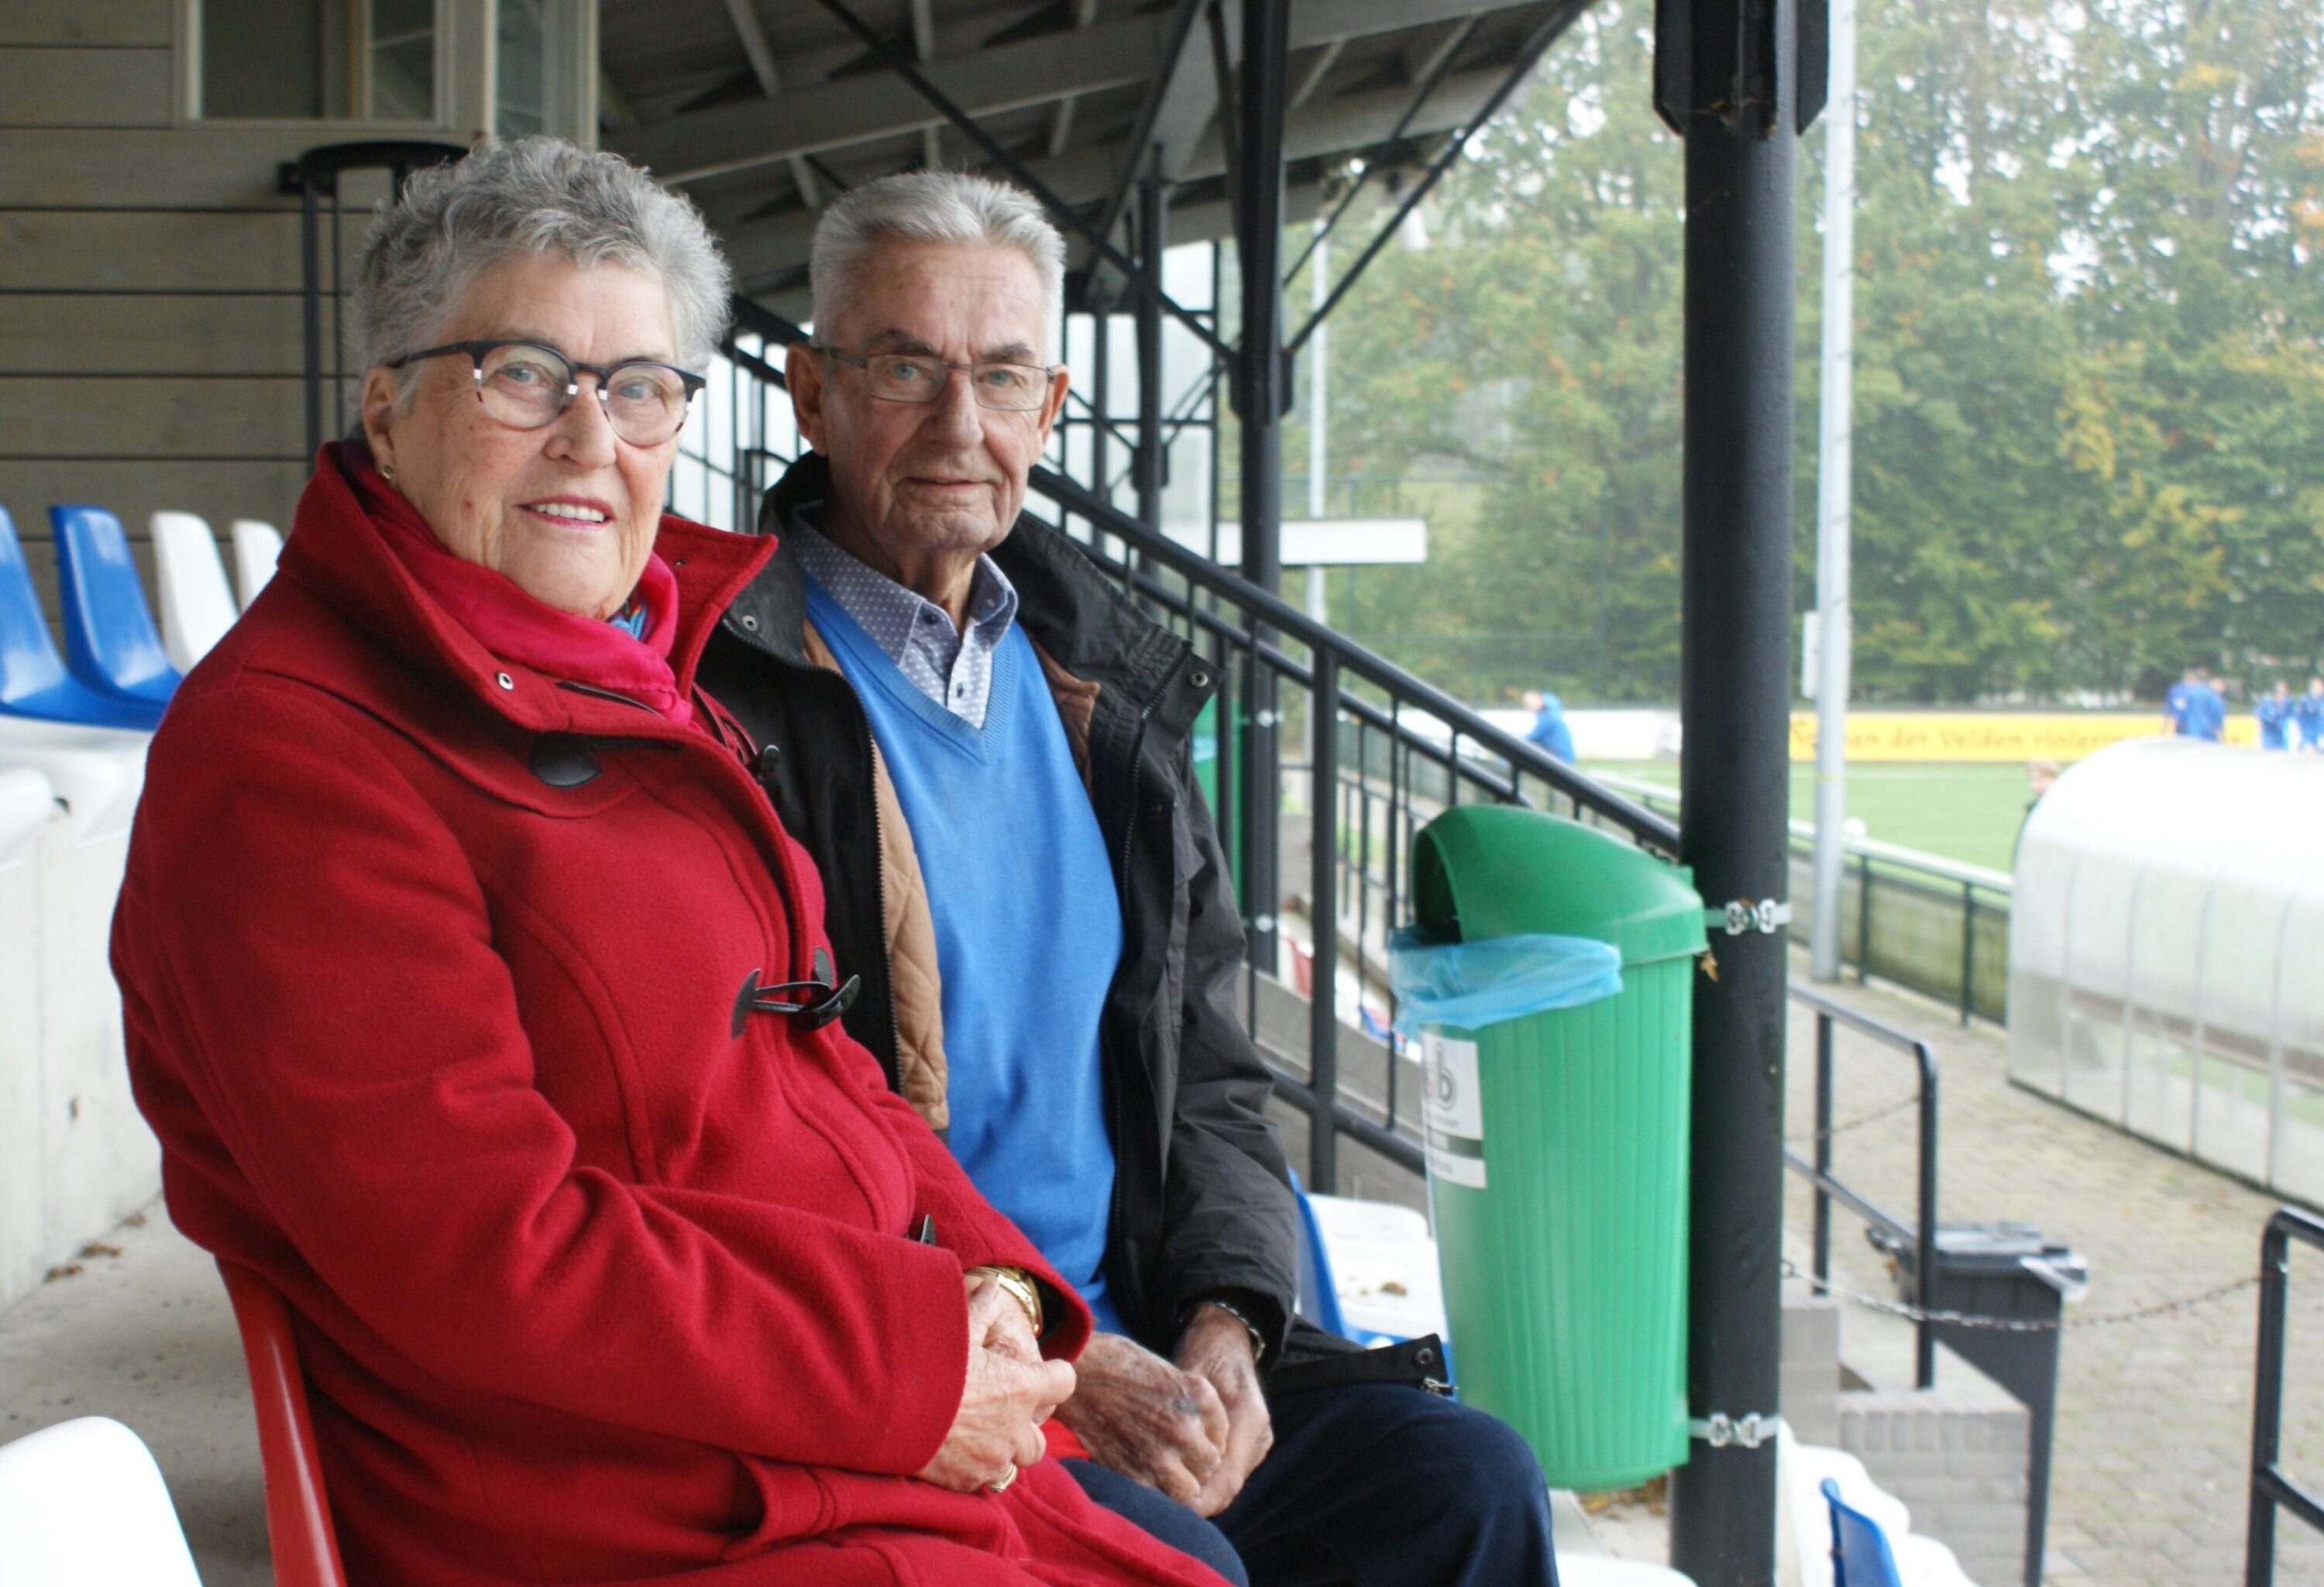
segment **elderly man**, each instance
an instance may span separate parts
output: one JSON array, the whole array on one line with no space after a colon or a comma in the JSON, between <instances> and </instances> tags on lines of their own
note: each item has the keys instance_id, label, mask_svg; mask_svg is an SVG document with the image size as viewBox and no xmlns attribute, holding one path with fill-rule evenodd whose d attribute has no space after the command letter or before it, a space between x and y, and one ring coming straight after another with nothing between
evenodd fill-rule
<instances>
[{"instance_id":1,"label":"elderly man","mask_svg":"<svg viewBox=\"0 0 2324 1587\"><path fill-rule=\"evenodd\" d=\"M785 826L814 852L840 973L862 978L845 1021L933 1125L977 1184L1080 1292L1100 1328L1054 1436L1075 1477L1100 1500L1237 1580L1517 1587L1554 1581L1546 1496L1530 1452L1504 1425L1400 1380L1366 1381L1290 1313L1296 1285L1295 1212L1277 1131L1265 1114L1268 1081L1234 1010L1244 945L1220 850L1189 769L1188 734L1214 684L1207 662L1140 614L1070 541L1019 518L1030 466L1039 455L1066 394L1067 373L1055 363L1063 240L1023 194L979 178L925 171L857 188L825 212L811 254L816 341L789 350L788 375L802 436L812 447L770 494L761 527L782 544L760 577L735 601L700 668L705 686L741 720Z\"/></svg>"}]
</instances>

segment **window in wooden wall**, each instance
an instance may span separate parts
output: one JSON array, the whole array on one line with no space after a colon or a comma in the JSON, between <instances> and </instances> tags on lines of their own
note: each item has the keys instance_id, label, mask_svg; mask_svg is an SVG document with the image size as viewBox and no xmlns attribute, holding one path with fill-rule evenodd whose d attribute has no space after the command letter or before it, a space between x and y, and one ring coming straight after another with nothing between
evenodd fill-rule
<instances>
[{"instance_id":1,"label":"window in wooden wall","mask_svg":"<svg viewBox=\"0 0 2324 1587\"><path fill-rule=\"evenodd\" d=\"M433 123L438 117L438 42L443 34L438 0L199 0L200 114L211 119L320 120Z\"/></svg>"}]
</instances>

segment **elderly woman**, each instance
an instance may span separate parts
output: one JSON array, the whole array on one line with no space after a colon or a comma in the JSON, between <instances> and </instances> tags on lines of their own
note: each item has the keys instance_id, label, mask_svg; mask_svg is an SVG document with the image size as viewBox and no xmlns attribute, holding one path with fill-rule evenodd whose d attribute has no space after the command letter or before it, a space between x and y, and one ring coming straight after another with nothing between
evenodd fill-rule
<instances>
[{"instance_id":1,"label":"elderly woman","mask_svg":"<svg viewBox=\"0 0 2324 1587\"><path fill-rule=\"evenodd\" d=\"M617 159L528 139L421 176L371 230L356 300L368 355L361 437L322 449L274 582L180 690L154 743L112 948L140 1103L161 1138L171 1215L195 1241L267 1278L290 1301L350 1581L483 1587L509 1583L1211 1583L1217 1578L1092 1504L1043 1453L1042 1420L1069 1392L1089 1314L1010 1223L991 1209L835 1018L853 990L824 937L818 881L755 781L758 752L691 679L706 632L770 549L659 513L679 431L724 318L725 271L696 213Z\"/></svg>"}]
</instances>

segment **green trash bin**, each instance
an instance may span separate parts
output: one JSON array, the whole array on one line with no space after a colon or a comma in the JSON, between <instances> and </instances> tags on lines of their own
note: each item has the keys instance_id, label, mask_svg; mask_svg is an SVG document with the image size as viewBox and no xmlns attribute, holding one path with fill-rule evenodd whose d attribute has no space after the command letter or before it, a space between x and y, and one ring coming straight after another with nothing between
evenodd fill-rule
<instances>
[{"instance_id":1,"label":"green trash bin","mask_svg":"<svg viewBox=\"0 0 2324 1587\"><path fill-rule=\"evenodd\" d=\"M1413 898L1421 937L1460 944L1542 934L1607 943L1619 951L1621 989L1608 997L1471 1028L1424 1028L1431 1198L1460 1398L1508 1421L1528 1440L1553 1486L1589 1491L1633 1486L1686 1460L1685 1333L1692 977L1705 944L1703 908L1688 872L1584 826L1516 807L1457 807L1432 822L1415 838Z\"/></svg>"}]
</instances>

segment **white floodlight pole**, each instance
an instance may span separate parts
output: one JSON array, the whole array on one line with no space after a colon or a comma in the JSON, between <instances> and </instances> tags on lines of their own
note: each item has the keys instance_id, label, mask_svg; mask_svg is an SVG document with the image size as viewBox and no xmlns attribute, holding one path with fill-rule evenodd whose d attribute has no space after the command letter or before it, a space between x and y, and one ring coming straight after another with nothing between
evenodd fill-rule
<instances>
[{"instance_id":1,"label":"white floodlight pole","mask_svg":"<svg viewBox=\"0 0 2324 1587\"><path fill-rule=\"evenodd\" d=\"M1850 667L1849 552L1851 484L1852 281L1856 81L1856 0L1832 0L1831 14L1823 274L1817 560L1818 644L1816 689L1817 732L1811 971L1815 981L1837 981L1840 968L1840 900L1844 871L1845 732Z\"/></svg>"}]
</instances>

